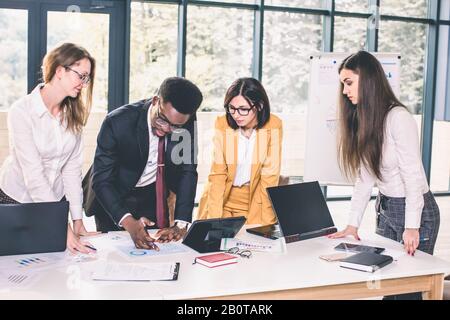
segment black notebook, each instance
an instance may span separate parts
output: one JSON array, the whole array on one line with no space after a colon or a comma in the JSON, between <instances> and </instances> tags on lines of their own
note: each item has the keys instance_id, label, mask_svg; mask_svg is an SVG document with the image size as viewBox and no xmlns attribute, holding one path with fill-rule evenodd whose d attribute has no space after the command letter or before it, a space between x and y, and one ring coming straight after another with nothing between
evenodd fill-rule
<instances>
[{"instance_id":1,"label":"black notebook","mask_svg":"<svg viewBox=\"0 0 450 320\"><path fill-rule=\"evenodd\" d=\"M341 261L340 266L344 268L347 268L361 271L370 272L374 272L379 269L393 262L393 258L390 256L384 255L368 252L362 252L351 256Z\"/></svg>"}]
</instances>

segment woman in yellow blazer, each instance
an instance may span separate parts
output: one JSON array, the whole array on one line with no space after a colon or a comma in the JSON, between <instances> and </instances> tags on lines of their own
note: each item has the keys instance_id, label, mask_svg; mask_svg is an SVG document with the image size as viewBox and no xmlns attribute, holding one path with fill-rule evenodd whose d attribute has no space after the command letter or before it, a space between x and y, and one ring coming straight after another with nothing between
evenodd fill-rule
<instances>
[{"instance_id":1,"label":"woman in yellow blazer","mask_svg":"<svg viewBox=\"0 0 450 320\"><path fill-rule=\"evenodd\" d=\"M282 122L278 117L270 113L270 105L266 92L258 80L251 78L240 78L234 82L227 91L224 101L226 114L217 118L215 123L214 150L211 169L205 189L200 201L198 219L204 219L243 216L247 218L246 224L271 224L277 221L265 188L278 185L281 164Z\"/></svg>"}]
</instances>

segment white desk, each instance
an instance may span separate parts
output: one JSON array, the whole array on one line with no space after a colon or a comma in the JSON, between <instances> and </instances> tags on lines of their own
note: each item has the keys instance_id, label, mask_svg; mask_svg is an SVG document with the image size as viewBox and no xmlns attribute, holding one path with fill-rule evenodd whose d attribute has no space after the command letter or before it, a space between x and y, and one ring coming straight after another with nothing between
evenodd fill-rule
<instances>
[{"instance_id":1,"label":"white desk","mask_svg":"<svg viewBox=\"0 0 450 320\"><path fill-rule=\"evenodd\" d=\"M319 238L288 244L286 254L273 254L254 252L251 259L239 258L237 264L211 269L198 264L192 265L193 258L201 255L191 250L185 253L155 257L139 257L134 260L127 259L122 255L105 238L91 239L92 243L97 246L99 259L94 262L79 263L75 265L58 267L44 271L45 275L27 290L0 288L0 299L16 298L21 299L149 299L257 299L347 299L362 298L421 291L425 293L424 297L431 299L442 299L444 274L450 273L450 263L438 258L419 252L413 257L402 254L402 245L374 234L362 234L363 244L375 245L387 248L386 254L393 254L398 260L372 274L341 268L338 263L327 262L319 259L319 255L334 253L333 247L341 242L354 242L349 239L334 240ZM153 262L176 261L181 262L178 281L145 282L141 283L127 282L102 282L90 280L89 274L94 270L96 265L108 262ZM261 240L262 238L240 231L238 238Z\"/></svg>"}]
</instances>

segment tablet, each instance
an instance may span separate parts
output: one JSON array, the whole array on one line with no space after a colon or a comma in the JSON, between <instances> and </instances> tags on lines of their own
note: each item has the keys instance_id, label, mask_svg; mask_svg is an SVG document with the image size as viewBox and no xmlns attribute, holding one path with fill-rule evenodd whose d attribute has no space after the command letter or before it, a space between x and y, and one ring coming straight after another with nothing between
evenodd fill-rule
<instances>
[{"instance_id":1,"label":"tablet","mask_svg":"<svg viewBox=\"0 0 450 320\"><path fill-rule=\"evenodd\" d=\"M367 245L363 245L348 243L341 243L333 249L340 251L353 252L358 252L356 253L363 252L368 252L375 253L379 254L385 250L385 248L368 246Z\"/></svg>"},{"instance_id":2,"label":"tablet","mask_svg":"<svg viewBox=\"0 0 450 320\"><path fill-rule=\"evenodd\" d=\"M245 223L246 219L245 217L231 217L229 218L222 218L199 220L194 221L185 236L182 243L195 250L200 253L204 253L220 251L221 238L234 238Z\"/></svg>"}]
</instances>

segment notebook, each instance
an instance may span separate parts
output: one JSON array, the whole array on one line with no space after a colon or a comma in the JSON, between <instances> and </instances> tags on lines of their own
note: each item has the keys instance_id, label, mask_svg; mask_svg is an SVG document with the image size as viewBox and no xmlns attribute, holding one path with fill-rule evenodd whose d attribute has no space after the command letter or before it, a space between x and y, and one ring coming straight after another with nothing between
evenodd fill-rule
<instances>
[{"instance_id":1,"label":"notebook","mask_svg":"<svg viewBox=\"0 0 450 320\"><path fill-rule=\"evenodd\" d=\"M390 256L384 255L368 252L362 252L351 256L341 261L340 264L341 267L356 270L368 272L374 272L379 269L393 262L393 258Z\"/></svg>"},{"instance_id":2,"label":"notebook","mask_svg":"<svg viewBox=\"0 0 450 320\"><path fill-rule=\"evenodd\" d=\"M227 253L217 253L215 254L208 255L197 257L194 262L205 266L210 268L237 263L237 257Z\"/></svg>"},{"instance_id":3,"label":"notebook","mask_svg":"<svg viewBox=\"0 0 450 320\"><path fill-rule=\"evenodd\" d=\"M313 182L266 188L279 224L246 229L247 232L272 239L277 239L284 236L286 243L303 240L326 235L333 233L337 231L318 182Z\"/></svg>"}]
</instances>

